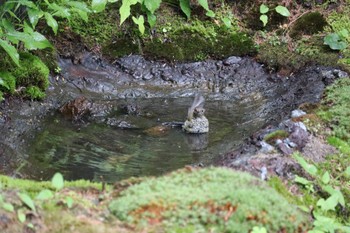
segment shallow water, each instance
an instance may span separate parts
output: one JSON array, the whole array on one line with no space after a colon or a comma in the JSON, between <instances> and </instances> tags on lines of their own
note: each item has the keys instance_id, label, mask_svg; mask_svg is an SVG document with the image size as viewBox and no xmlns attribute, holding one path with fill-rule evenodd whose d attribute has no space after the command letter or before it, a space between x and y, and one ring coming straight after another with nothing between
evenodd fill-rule
<instances>
[{"instance_id":1,"label":"shallow water","mask_svg":"<svg viewBox=\"0 0 350 233\"><path fill-rule=\"evenodd\" d=\"M135 129L122 129L110 126L102 122L96 121L85 124L77 124L67 120L55 113L43 121L42 129L27 148L28 162L22 169L20 173L29 174L30 178L47 180L57 171L62 172L66 180L87 179L95 181L103 180L107 182L112 182L135 176L160 175L187 165L210 164L219 156L238 146L244 139L263 126L266 120L257 117L254 113L258 112L263 103L249 103L241 104L230 101L209 101L205 103L206 115L210 123L210 130L209 134L194 135L186 134L179 128L169 128L165 133L158 135L153 135L148 132L150 128L160 125L165 122L184 121L188 107L191 103L192 98L178 98L174 99L149 99L133 100L132 102L138 105L143 114L136 116L127 115L116 112L115 116L128 122L135 126ZM116 101L116 106L122 101Z\"/></svg>"}]
</instances>

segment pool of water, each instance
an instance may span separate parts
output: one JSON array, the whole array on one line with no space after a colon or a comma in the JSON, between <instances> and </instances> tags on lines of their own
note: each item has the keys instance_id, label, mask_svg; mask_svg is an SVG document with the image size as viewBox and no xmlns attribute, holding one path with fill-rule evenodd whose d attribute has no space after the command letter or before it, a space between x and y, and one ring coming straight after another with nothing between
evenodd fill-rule
<instances>
[{"instance_id":1,"label":"pool of water","mask_svg":"<svg viewBox=\"0 0 350 233\"><path fill-rule=\"evenodd\" d=\"M53 114L45 119L41 130L27 148L28 159L26 165L21 169L22 173L29 174L27 178L48 180L57 171L61 172L66 180L87 179L95 181L103 180L110 183L134 176L160 175L187 165L210 164L219 156L238 146L244 139L263 126L266 121L255 114L261 107L262 103L248 103L242 104L229 101L209 101L205 102L206 115L210 123L210 132L206 134L195 135L187 134L177 127L168 129L164 132L159 134L153 134L152 128L161 125L165 122L174 122L184 121L188 107L191 103L192 98L177 98L173 99L149 99L133 100L139 107L144 114L138 116L115 113L116 117L134 125L135 129L123 129L111 126L99 121L95 121L84 124L77 124L67 120L58 114ZM117 106L121 101L116 101Z\"/></svg>"}]
</instances>

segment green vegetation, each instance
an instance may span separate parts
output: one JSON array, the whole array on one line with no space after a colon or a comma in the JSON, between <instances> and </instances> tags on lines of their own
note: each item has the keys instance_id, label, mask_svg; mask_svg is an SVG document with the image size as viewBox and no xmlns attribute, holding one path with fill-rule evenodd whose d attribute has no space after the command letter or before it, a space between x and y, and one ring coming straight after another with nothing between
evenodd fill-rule
<instances>
[{"instance_id":1,"label":"green vegetation","mask_svg":"<svg viewBox=\"0 0 350 233\"><path fill-rule=\"evenodd\" d=\"M208 169L190 170L184 169L159 178L148 179L121 192L119 196L109 204L110 210L121 220L135 224L142 228L148 224L154 224L169 232L247 232L255 226L265 227L268 232L277 232L283 229L289 232L296 232L300 229L308 227L305 216L298 212L296 208L278 195L274 190L270 189L262 182L248 174L233 171L229 169L219 168L206 168Z\"/></svg>"},{"instance_id":2,"label":"green vegetation","mask_svg":"<svg viewBox=\"0 0 350 233\"><path fill-rule=\"evenodd\" d=\"M41 99L46 96L44 92L48 86L49 82L48 80L49 70L46 65L42 62L40 58L29 53L19 53L20 56L21 66L17 66L11 62L11 59L7 56L0 58L0 65L2 72L0 73L0 77L3 82L2 89L0 86L0 91L4 93L13 94L15 93L20 94L32 99Z\"/></svg>"},{"instance_id":3,"label":"green vegetation","mask_svg":"<svg viewBox=\"0 0 350 233\"><path fill-rule=\"evenodd\" d=\"M270 9L267 5L263 4L261 4L259 10L261 15L260 16L260 21L264 22L263 23L264 28L268 22L268 16L265 14L267 13L271 10ZM289 11L286 7L279 5L274 8L274 9L277 13L285 17L289 17L290 16L290 12Z\"/></svg>"},{"instance_id":4,"label":"green vegetation","mask_svg":"<svg viewBox=\"0 0 350 233\"><path fill-rule=\"evenodd\" d=\"M344 78L338 80L332 85L327 88L325 97L322 101L323 107L317 114L332 127L332 129L334 136L339 138L350 144L350 121L349 117L350 113L350 95L349 97L350 89L350 78Z\"/></svg>"},{"instance_id":5,"label":"green vegetation","mask_svg":"<svg viewBox=\"0 0 350 233\"><path fill-rule=\"evenodd\" d=\"M289 135L289 133L287 131L283 130L278 130L274 131L266 135L265 134L264 141L268 142L266 143L275 144L275 141L278 139L282 139L282 140L288 137Z\"/></svg>"}]
</instances>

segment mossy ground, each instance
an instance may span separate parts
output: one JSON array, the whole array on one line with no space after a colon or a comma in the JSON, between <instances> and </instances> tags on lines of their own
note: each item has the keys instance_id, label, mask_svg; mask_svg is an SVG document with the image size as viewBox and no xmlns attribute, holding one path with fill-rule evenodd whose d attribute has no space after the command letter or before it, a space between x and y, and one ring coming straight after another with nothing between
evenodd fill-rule
<instances>
[{"instance_id":1,"label":"mossy ground","mask_svg":"<svg viewBox=\"0 0 350 233\"><path fill-rule=\"evenodd\" d=\"M0 68L3 80L8 84L9 88L4 89L0 87L2 92L9 94L16 94L32 99L41 99L45 97L45 91L49 84L48 78L49 74L49 70L47 66L42 62L40 58L32 54L23 51L20 55L20 67L13 64L9 56L4 56L0 58Z\"/></svg>"}]
</instances>

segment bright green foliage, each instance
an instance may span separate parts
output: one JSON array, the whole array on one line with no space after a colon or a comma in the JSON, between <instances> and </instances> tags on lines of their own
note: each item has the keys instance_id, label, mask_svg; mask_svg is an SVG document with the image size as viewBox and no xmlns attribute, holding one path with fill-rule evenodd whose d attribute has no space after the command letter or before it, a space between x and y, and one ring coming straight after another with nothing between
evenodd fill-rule
<instances>
[{"instance_id":1,"label":"bright green foliage","mask_svg":"<svg viewBox=\"0 0 350 233\"><path fill-rule=\"evenodd\" d=\"M31 99L34 100L40 100L44 98L45 98L46 95L39 87L35 86L30 86L25 89L25 96L26 96Z\"/></svg>"},{"instance_id":2,"label":"bright green foliage","mask_svg":"<svg viewBox=\"0 0 350 233\"><path fill-rule=\"evenodd\" d=\"M296 182L302 185L310 192L315 193L314 186L319 187L321 196L318 200L316 204L317 208L315 208L313 213L315 218L313 231L308 231L313 233L320 232L334 232L338 230L345 230L346 228L340 221L343 219L336 219L341 215L342 217L342 211L337 211L339 207L344 208L349 205L348 200L345 200L343 193L338 187L343 182L340 175L335 178L331 177L331 171L324 171L324 169L318 169L315 165L307 163L303 157L298 154L294 154L294 156L307 173L308 173L314 178L313 182L302 177L296 176L295 182ZM325 193L327 194L325 199Z\"/></svg>"},{"instance_id":3,"label":"bright green foliage","mask_svg":"<svg viewBox=\"0 0 350 233\"><path fill-rule=\"evenodd\" d=\"M248 232L257 226L265 227L268 232L277 232L283 229L289 232L297 232L299 227L303 228L303 224L306 219L294 206L290 204L274 190L267 187L264 183L248 174L237 172L223 168L208 168L192 171L182 170L163 177L146 180L121 192L119 197L112 201L109 208L119 219L138 225L155 222L163 229L167 229L166 232L213 232Z\"/></svg>"},{"instance_id":4,"label":"bright green foliage","mask_svg":"<svg viewBox=\"0 0 350 233\"><path fill-rule=\"evenodd\" d=\"M48 48L52 48L51 43L41 34L35 30L35 28L39 20L44 17L47 24L53 31L56 35L58 28L58 24L55 17L70 19L72 12L76 12L82 19L87 21L87 15L90 11L85 2L83 2L64 0L60 1L60 4L55 3L51 3L47 0L34 2L34 1L15 0L13 1L5 1L5 3L0 6L0 29L0 45L10 57L17 66L19 65L19 55L15 47L23 43L25 48L29 50L34 50ZM28 19L30 24L26 23ZM28 13L26 16L24 12Z\"/></svg>"},{"instance_id":5,"label":"bright green foliage","mask_svg":"<svg viewBox=\"0 0 350 233\"><path fill-rule=\"evenodd\" d=\"M324 44L328 45L332 50L342 50L346 48L347 48L348 45L346 41L347 37L349 37L348 32L345 28L341 32L337 33L331 33L324 37Z\"/></svg>"},{"instance_id":6,"label":"bright green foliage","mask_svg":"<svg viewBox=\"0 0 350 233\"><path fill-rule=\"evenodd\" d=\"M19 193L18 195L22 202L32 210L35 212L36 212L36 209L33 201L30 196L29 196L25 193Z\"/></svg>"},{"instance_id":7,"label":"bright green foliage","mask_svg":"<svg viewBox=\"0 0 350 233\"><path fill-rule=\"evenodd\" d=\"M350 90L350 79L348 78L338 79L332 86L327 87L326 91L326 95L322 102L324 107L324 109L318 112L318 115L324 120L332 127L334 136L335 136L345 141L350 142L350 94L349 96Z\"/></svg>"},{"instance_id":8,"label":"bright green foliage","mask_svg":"<svg viewBox=\"0 0 350 233\"><path fill-rule=\"evenodd\" d=\"M191 17L191 13L190 2L189 0L180 0L180 7L183 12L187 17L189 19Z\"/></svg>"},{"instance_id":9,"label":"bright green foliage","mask_svg":"<svg viewBox=\"0 0 350 233\"><path fill-rule=\"evenodd\" d=\"M63 177L61 173L55 173L53 177L51 183L52 181L52 186L57 190L59 190L63 188L64 186L64 181Z\"/></svg>"},{"instance_id":10,"label":"bright green foliage","mask_svg":"<svg viewBox=\"0 0 350 233\"><path fill-rule=\"evenodd\" d=\"M0 72L0 91L7 92L8 92L12 94L14 93L16 86L16 82L15 78L10 72L4 71L2 72Z\"/></svg>"},{"instance_id":11,"label":"bright green foliage","mask_svg":"<svg viewBox=\"0 0 350 233\"><path fill-rule=\"evenodd\" d=\"M268 22L268 16L266 15L270 10L268 6L264 4L261 4L259 8L260 16L260 21L262 21L264 28ZM289 17L290 16L290 12L289 11L286 7L279 5L274 8L277 13L285 17Z\"/></svg>"},{"instance_id":12,"label":"bright green foliage","mask_svg":"<svg viewBox=\"0 0 350 233\"><path fill-rule=\"evenodd\" d=\"M144 24L144 18L141 14L141 16L139 16L139 18L134 17L134 16L132 17L133 21L136 25L138 25L139 30L141 34L144 34L145 29Z\"/></svg>"}]
</instances>

